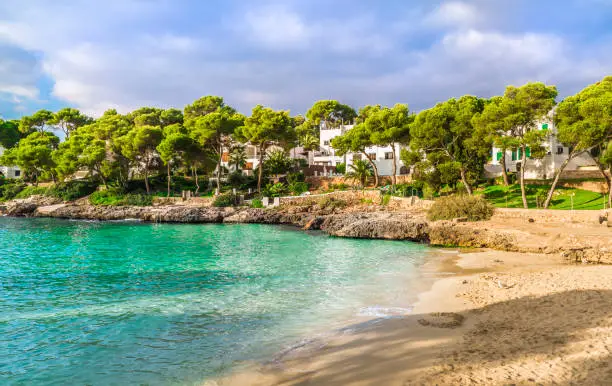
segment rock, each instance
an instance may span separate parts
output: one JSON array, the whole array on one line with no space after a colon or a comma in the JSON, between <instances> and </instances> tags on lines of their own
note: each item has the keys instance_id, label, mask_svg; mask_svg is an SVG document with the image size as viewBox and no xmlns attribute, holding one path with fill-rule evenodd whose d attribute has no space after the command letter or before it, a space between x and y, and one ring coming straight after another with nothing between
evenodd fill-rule
<instances>
[{"instance_id":1,"label":"rock","mask_svg":"<svg viewBox=\"0 0 612 386\"><path fill-rule=\"evenodd\" d=\"M360 238L387 239L418 241L427 241L428 227L427 222L423 219L400 213L350 213L348 214L340 214L326 217L320 228L327 233L334 236Z\"/></svg>"},{"instance_id":2,"label":"rock","mask_svg":"<svg viewBox=\"0 0 612 386\"><path fill-rule=\"evenodd\" d=\"M535 223L535 219L531 218L529 218L528 221L530 223Z\"/></svg>"},{"instance_id":3,"label":"rock","mask_svg":"<svg viewBox=\"0 0 612 386\"><path fill-rule=\"evenodd\" d=\"M31 202L27 202L24 200L16 200L11 202L6 205L6 215L11 216L19 217L30 216L37 209L37 205Z\"/></svg>"}]
</instances>

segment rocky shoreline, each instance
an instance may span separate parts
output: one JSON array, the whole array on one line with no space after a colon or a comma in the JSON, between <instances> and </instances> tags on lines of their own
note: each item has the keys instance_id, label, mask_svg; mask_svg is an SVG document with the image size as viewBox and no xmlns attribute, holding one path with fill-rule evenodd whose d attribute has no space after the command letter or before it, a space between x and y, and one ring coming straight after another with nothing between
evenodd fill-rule
<instances>
[{"instance_id":1,"label":"rocky shoreline","mask_svg":"<svg viewBox=\"0 0 612 386\"><path fill-rule=\"evenodd\" d=\"M612 263L612 248L606 243L594 243L587 238L565 242L560 235L553 235L552 242L526 242L530 236L536 237L538 228L534 226L532 235L513 226L502 218L504 227L491 226L485 222L472 223L457 221L428 221L422 209L391 211L381 206L356 206L328 208L316 205L286 206L266 209L254 208L222 208L184 205L171 205L140 207L132 206L94 206L85 201L65 203L46 197L32 197L24 200L16 200L6 203L0 212L7 216L42 217L107 221L131 219L155 223L246 223L291 225L306 230L319 230L336 237L402 240L425 243L436 246L483 248L514 252L556 254L561 254L574 261L606 263Z\"/></svg>"}]
</instances>

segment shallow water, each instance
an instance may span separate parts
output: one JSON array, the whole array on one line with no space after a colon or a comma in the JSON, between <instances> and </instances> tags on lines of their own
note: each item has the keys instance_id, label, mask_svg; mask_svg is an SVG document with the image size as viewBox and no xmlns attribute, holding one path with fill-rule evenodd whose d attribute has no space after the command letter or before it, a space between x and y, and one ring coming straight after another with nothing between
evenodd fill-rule
<instances>
[{"instance_id":1,"label":"shallow water","mask_svg":"<svg viewBox=\"0 0 612 386\"><path fill-rule=\"evenodd\" d=\"M0 217L0 383L31 385L68 384L115 385L138 384L161 385L191 385L221 375L248 361L262 361L308 335L340 326L348 320L410 312L406 297L406 283L416 279L418 269L429 249L425 246L407 242L344 239L268 225L205 225L80 222L48 219L17 219Z\"/></svg>"}]
</instances>

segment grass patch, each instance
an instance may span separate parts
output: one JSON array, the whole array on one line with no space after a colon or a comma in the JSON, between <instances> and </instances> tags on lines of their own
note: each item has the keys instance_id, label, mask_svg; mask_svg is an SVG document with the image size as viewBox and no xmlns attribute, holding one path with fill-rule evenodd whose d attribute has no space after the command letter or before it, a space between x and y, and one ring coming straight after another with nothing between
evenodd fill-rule
<instances>
[{"instance_id":1,"label":"grass patch","mask_svg":"<svg viewBox=\"0 0 612 386\"><path fill-rule=\"evenodd\" d=\"M573 201L573 209L580 210L600 210L604 208L604 204L607 200L604 194L580 189L563 187L557 187L553 196L549 209L568 210L572 209L572 199ZM511 186L495 185L486 187L475 193L482 195L496 207L505 208L523 208L520 185L516 184ZM528 184L526 187L527 199L529 208L536 208L541 207L546 197L549 187L548 185L538 185Z\"/></svg>"},{"instance_id":2,"label":"grass patch","mask_svg":"<svg viewBox=\"0 0 612 386\"><path fill-rule=\"evenodd\" d=\"M469 221L474 221L487 220L493 215L494 207L487 200L480 196L456 195L437 198L428 212L428 219L433 221L442 220L450 220L458 218L465 218Z\"/></svg>"}]
</instances>

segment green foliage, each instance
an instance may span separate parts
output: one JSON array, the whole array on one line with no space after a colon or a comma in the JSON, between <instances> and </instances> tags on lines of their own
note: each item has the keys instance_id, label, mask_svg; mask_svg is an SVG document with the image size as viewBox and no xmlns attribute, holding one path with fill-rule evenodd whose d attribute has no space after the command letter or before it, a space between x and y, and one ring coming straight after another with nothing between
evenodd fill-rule
<instances>
[{"instance_id":1,"label":"green foliage","mask_svg":"<svg viewBox=\"0 0 612 386\"><path fill-rule=\"evenodd\" d=\"M288 190L285 184L278 182L280 183L271 184L267 184L265 188L264 188L262 192L263 196L268 197L280 197L287 194Z\"/></svg>"},{"instance_id":2,"label":"green foliage","mask_svg":"<svg viewBox=\"0 0 612 386\"><path fill-rule=\"evenodd\" d=\"M338 127L344 124L351 124L357 115L354 109L347 105L342 104L335 100L321 100L314 103L314 104L306 113L307 120L320 127L322 124L329 128L333 128Z\"/></svg>"},{"instance_id":3,"label":"green foliage","mask_svg":"<svg viewBox=\"0 0 612 386\"><path fill-rule=\"evenodd\" d=\"M125 194L115 190L106 190L102 191L96 191L89 196L89 200L92 205L105 206L151 206L153 197L151 195L139 194Z\"/></svg>"},{"instance_id":4,"label":"green foliage","mask_svg":"<svg viewBox=\"0 0 612 386\"><path fill-rule=\"evenodd\" d=\"M296 182L298 181L288 184L288 190L294 195L299 195L303 193L308 191L308 184L305 182Z\"/></svg>"},{"instance_id":5,"label":"green foliage","mask_svg":"<svg viewBox=\"0 0 612 386\"><path fill-rule=\"evenodd\" d=\"M292 173L288 173L286 178L288 183L300 182L304 182L305 181L305 177L303 172L294 172Z\"/></svg>"},{"instance_id":6,"label":"green foliage","mask_svg":"<svg viewBox=\"0 0 612 386\"><path fill-rule=\"evenodd\" d=\"M236 200L234 195L230 193L226 193L228 194L222 194L217 196L213 202L212 206L217 207L229 207L235 205Z\"/></svg>"},{"instance_id":7,"label":"green foliage","mask_svg":"<svg viewBox=\"0 0 612 386\"><path fill-rule=\"evenodd\" d=\"M5 201L14 199L19 193L27 187L27 185L20 181L4 181L0 186L0 201Z\"/></svg>"},{"instance_id":8,"label":"green foliage","mask_svg":"<svg viewBox=\"0 0 612 386\"><path fill-rule=\"evenodd\" d=\"M341 174L345 174L346 172L346 164L344 163L340 163L335 166L336 173Z\"/></svg>"},{"instance_id":9,"label":"green foliage","mask_svg":"<svg viewBox=\"0 0 612 386\"><path fill-rule=\"evenodd\" d=\"M55 163L52 158L52 154L59 144L59 138L51 133L43 132L34 132L21 140L17 146L7 150L0 158L0 165L19 166L22 171L28 175L33 176L35 182L43 173L52 171L55 166Z\"/></svg>"},{"instance_id":10,"label":"green foliage","mask_svg":"<svg viewBox=\"0 0 612 386\"><path fill-rule=\"evenodd\" d=\"M465 218L469 221L480 221L490 219L494 212L494 208L485 198L478 196L454 195L436 199L436 200L428 212L428 219L433 221L442 220L450 220L458 218Z\"/></svg>"},{"instance_id":11,"label":"green foliage","mask_svg":"<svg viewBox=\"0 0 612 386\"><path fill-rule=\"evenodd\" d=\"M293 167L294 163L292 159L287 155L285 151L279 149L271 151L266 154L264 167L266 174L271 174L275 175L288 173Z\"/></svg>"},{"instance_id":12,"label":"green foliage","mask_svg":"<svg viewBox=\"0 0 612 386\"><path fill-rule=\"evenodd\" d=\"M348 174L349 178L355 179L360 182L362 186L366 186L367 181L368 177L372 176L373 170L371 164L363 160L356 160L349 166L350 170Z\"/></svg>"},{"instance_id":13,"label":"green foliage","mask_svg":"<svg viewBox=\"0 0 612 386\"><path fill-rule=\"evenodd\" d=\"M19 130L19 121L12 120L6 121L0 119L0 146L6 149L10 148L16 145L20 139Z\"/></svg>"},{"instance_id":14,"label":"green foliage","mask_svg":"<svg viewBox=\"0 0 612 386\"><path fill-rule=\"evenodd\" d=\"M258 199L253 199L251 202L251 207L254 208L264 208L262 200Z\"/></svg>"},{"instance_id":15,"label":"green foliage","mask_svg":"<svg viewBox=\"0 0 612 386\"><path fill-rule=\"evenodd\" d=\"M59 183L49 188L46 193L47 195L56 197L66 201L73 201L91 194L98 188L98 183L85 180L76 180L72 181Z\"/></svg>"},{"instance_id":16,"label":"green foliage","mask_svg":"<svg viewBox=\"0 0 612 386\"><path fill-rule=\"evenodd\" d=\"M47 195L48 190L46 187L28 186L27 186L18 193L14 198L19 199L23 199L36 195Z\"/></svg>"},{"instance_id":17,"label":"green foliage","mask_svg":"<svg viewBox=\"0 0 612 386\"><path fill-rule=\"evenodd\" d=\"M390 202L391 198L391 194L384 194L382 197L381 203L383 206L387 206Z\"/></svg>"}]
</instances>

